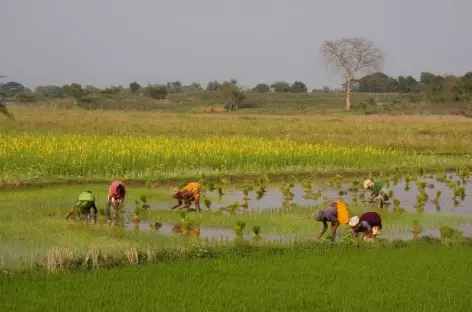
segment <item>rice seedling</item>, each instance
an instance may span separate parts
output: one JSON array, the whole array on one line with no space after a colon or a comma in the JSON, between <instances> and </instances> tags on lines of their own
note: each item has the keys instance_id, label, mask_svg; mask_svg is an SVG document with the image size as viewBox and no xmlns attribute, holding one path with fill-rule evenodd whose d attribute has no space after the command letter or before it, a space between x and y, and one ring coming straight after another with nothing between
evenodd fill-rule
<instances>
[{"instance_id":1,"label":"rice seedling","mask_svg":"<svg viewBox=\"0 0 472 312\"><path fill-rule=\"evenodd\" d=\"M419 236L422 232L422 228L419 222L419 220L415 219L412 223L412 229L411 231L413 235L413 239L415 240L419 239Z\"/></svg>"},{"instance_id":2,"label":"rice seedling","mask_svg":"<svg viewBox=\"0 0 472 312\"><path fill-rule=\"evenodd\" d=\"M400 200L396 199L394 199L393 202L394 207L393 208L394 211L400 211Z\"/></svg>"},{"instance_id":3,"label":"rice seedling","mask_svg":"<svg viewBox=\"0 0 472 312\"><path fill-rule=\"evenodd\" d=\"M303 179L302 184L303 189L304 187L305 192L310 193L311 193L312 189L312 185L310 181L311 180L305 179Z\"/></svg>"},{"instance_id":4,"label":"rice seedling","mask_svg":"<svg viewBox=\"0 0 472 312\"><path fill-rule=\"evenodd\" d=\"M266 190L264 186L262 184L256 191L257 196L256 198L257 200L261 200L262 199L266 192Z\"/></svg>"},{"instance_id":5,"label":"rice seedling","mask_svg":"<svg viewBox=\"0 0 472 312\"><path fill-rule=\"evenodd\" d=\"M233 229L235 233L237 238L242 238L244 233L244 228L245 230L246 223L242 221L237 221L235 225L234 224Z\"/></svg>"},{"instance_id":6,"label":"rice seedling","mask_svg":"<svg viewBox=\"0 0 472 312\"><path fill-rule=\"evenodd\" d=\"M253 187L247 184L246 183L243 187L243 191L244 197L243 199L246 203L249 199L249 192L253 190Z\"/></svg>"},{"instance_id":7,"label":"rice seedling","mask_svg":"<svg viewBox=\"0 0 472 312\"><path fill-rule=\"evenodd\" d=\"M260 226L255 225L255 227L254 225L252 229L253 231L253 237L252 239L257 242L262 240L262 239L260 235Z\"/></svg>"},{"instance_id":8,"label":"rice seedling","mask_svg":"<svg viewBox=\"0 0 472 312\"><path fill-rule=\"evenodd\" d=\"M212 212L211 205L212 203L210 199L208 198L204 198L204 200L203 201L206 208L206 212Z\"/></svg>"},{"instance_id":9,"label":"rice seedling","mask_svg":"<svg viewBox=\"0 0 472 312\"><path fill-rule=\"evenodd\" d=\"M292 193L292 188L294 187L294 183L292 182L286 183L288 184L283 185L281 189L284 196L285 200L289 201L293 199L294 195L293 191Z\"/></svg>"},{"instance_id":10,"label":"rice seedling","mask_svg":"<svg viewBox=\"0 0 472 312\"><path fill-rule=\"evenodd\" d=\"M223 196L226 194L224 193L222 187L218 187L218 200L221 201Z\"/></svg>"},{"instance_id":11,"label":"rice seedling","mask_svg":"<svg viewBox=\"0 0 472 312\"><path fill-rule=\"evenodd\" d=\"M141 221L140 214L142 209L141 208L140 203L137 199L135 202L136 206L135 204L134 214L132 220L132 222L136 225L138 225Z\"/></svg>"},{"instance_id":12,"label":"rice seedling","mask_svg":"<svg viewBox=\"0 0 472 312\"><path fill-rule=\"evenodd\" d=\"M463 239L463 233L460 231L447 226L442 225L439 230L440 232L442 242L448 245L455 242L459 241Z\"/></svg>"},{"instance_id":13,"label":"rice seedling","mask_svg":"<svg viewBox=\"0 0 472 312\"><path fill-rule=\"evenodd\" d=\"M162 220L161 218L157 218L157 219L152 220L150 224L150 228L154 231L158 231L162 226Z\"/></svg>"}]
</instances>

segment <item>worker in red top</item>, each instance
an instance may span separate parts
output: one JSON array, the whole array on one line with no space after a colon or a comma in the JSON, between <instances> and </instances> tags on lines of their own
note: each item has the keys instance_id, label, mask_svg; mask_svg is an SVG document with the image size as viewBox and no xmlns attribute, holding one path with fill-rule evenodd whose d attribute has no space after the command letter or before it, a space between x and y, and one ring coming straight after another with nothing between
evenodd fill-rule
<instances>
[{"instance_id":1,"label":"worker in red top","mask_svg":"<svg viewBox=\"0 0 472 312\"><path fill-rule=\"evenodd\" d=\"M124 201L126 193L125 184L121 181L114 181L111 185L109 190L108 199L108 209L111 214L112 220L116 219L116 216L119 209L122 205Z\"/></svg>"}]
</instances>

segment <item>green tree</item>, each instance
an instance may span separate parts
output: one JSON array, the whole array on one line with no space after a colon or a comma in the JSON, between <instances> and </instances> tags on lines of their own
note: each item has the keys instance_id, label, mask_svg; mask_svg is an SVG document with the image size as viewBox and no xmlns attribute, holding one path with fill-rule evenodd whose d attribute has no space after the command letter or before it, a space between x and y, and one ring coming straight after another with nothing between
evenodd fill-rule
<instances>
[{"instance_id":1,"label":"green tree","mask_svg":"<svg viewBox=\"0 0 472 312\"><path fill-rule=\"evenodd\" d=\"M417 90L418 84L418 82L414 77L410 76L404 77L406 76L400 76L397 78L398 82L398 91L404 93L415 92L413 91Z\"/></svg>"},{"instance_id":2,"label":"green tree","mask_svg":"<svg viewBox=\"0 0 472 312\"><path fill-rule=\"evenodd\" d=\"M86 85L83 89L83 96L92 94L96 94L100 93L101 90L98 88L92 85Z\"/></svg>"},{"instance_id":3,"label":"green tree","mask_svg":"<svg viewBox=\"0 0 472 312\"><path fill-rule=\"evenodd\" d=\"M200 83L194 82L188 86L184 87L184 90L187 90L193 92L202 91L203 89Z\"/></svg>"},{"instance_id":4,"label":"green tree","mask_svg":"<svg viewBox=\"0 0 472 312\"><path fill-rule=\"evenodd\" d=\"M49 85L45 86L39 86L35 89L35 93L39 98L46 99L55 99L64 97L65 93L65 90L61 87L53 85Z\"/></svg>"},{"instance_id":5,"label":"green tree","mask_svg":"<svg viewBox=\"0 0 472 312\"><path fill-rule=\"evenodd\" d=\"M270 91L270 86L264 83L259 83L254 87L252 91L258 93L266 93Z\"/></svg>"},{"instance_id":6,"label":"green tree","mask_svg":"<svg viewBox=\"0 0 472 312\"><path fill-rule=\"evenodd\" d=\"M222 88L222 84L217 81L212 81L208 82L206 90L209 91L220 91Z\"/></svg>"},{"instance_id":7,"label":"green tree","mask_svg":"<svg viewBox=\"0 0 472 312\"><path fill-rule=\"evenodd\" d=\"M244 92L236 85L235 81L231 81L229 82L225 82L223 83L221 88L222 98L224 102L225 109L226 109L231 112L231 111L236 110L238 109L240 104L246 99L246 96Z\"/></svg>"},{"instance_id":8,"label":"green tree","mask_svg":"<svg viewBox=\"0 0 472 312\"><path fill-rule=\"evenodd\" d=\"M80 101L84 93L83 89L81 85L76 83L72 83L71 85L66 88L67 95L71 97L72 97L78 101Z\"/></svg>"},{"instance_id":9,"label":"green tree","mask_svg":"<svg viewBox=\"0 0 472 312\"><path fill-rule=\"evenodd\" d=\"M0 92L6 97L14 97L17 93L22 92L27 90L23 85L17 82L15 82L11 81L4 84L0 85Z\"/></svg>"},{"instance_id":10,"label":"green tree","mask_svg":"<svg viewBox=\"0 0 472 312\"><path fill-rule=\"evenodd\" d=\"M395 78L389 77L385 74L380 72L378 72L362 77L358 82L358 89L357 91L361 92L380 93L391 92L395 92L398 88L398 82Z\"/></svg>"},{"instance_id":11,"label":"green tree","mask_svg":"<svg viewBox=\"0 0 472 312\"><path fill-rule=\"evenodd\" d=\"M133 82L129 84L129 89L131 93L134 93L138 91L141 87L137 82Z\"/></svg>"},{"instance_id":12,"label":"green tree","mask_svg":"<svg viewBox=\"0 0 472 312\"><path fill-rule=\"evenodd\" d=\"M306 86L303 82L299 81L295 81L290 87L289 92L296 93L306 93L308 90Z\"/></svg>"},{"instance_id":13,"label":"green tree","mask_svg":"<svg viewBox=\"0 0 472 312\"><path fill-rule=\"evenodd\" d=\"M289 92L290 90L290 84L286 82L282 81L276 81L270 86L273 91L276 92Z\"/></svg>"},{"instance_id":14,"label":"green tree","mask_svg":"<svg viewBox=\"0 0 472 312\"><path fill-rule=\"evenodd\" d=\"M29 90L25 90L27 91L22 91L17 93L15 96L16 102L19 103L31 103L36 102L36 97L34 93Z\"/></svg>"},{"instance_id":15,"label":"green tree","mask_svg":"<svg viewBox=\"0 0 472 312\"><path fill-rule=\"evenodd\" d=\"M182 93L183 91L183 87L180 81L175 81L173 82L169 82L166 84L168 89L168 92L171 93Z\"/></svg>"},{"instance_id":16,"label":"green tree","mask_svg":"<svg viewBox=\"0 0 472 312\"><path fill-rule=\"evenodd\" d=\"M149 85L144 89L144 93L145 95L154 99L160 100L161 99L166 99L168 94L168 90L166 85Z\"/></svg>"}]
</instances>

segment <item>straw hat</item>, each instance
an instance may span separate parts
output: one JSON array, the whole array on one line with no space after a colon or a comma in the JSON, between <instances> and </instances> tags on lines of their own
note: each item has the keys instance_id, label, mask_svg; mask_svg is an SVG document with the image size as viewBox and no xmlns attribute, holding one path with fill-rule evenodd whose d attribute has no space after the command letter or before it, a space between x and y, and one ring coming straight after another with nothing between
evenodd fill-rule
<instances>
[{"instance_id":1,"label":"straw hat","mask_svg":"<svg viewBox=\"0 0 472 312\"><path fill-rule=\"evenodd\" d=\"M363 187L364 185L364 189L367 189L375 184L373 182L371 179L366 179L364 182Z\"/></svg>"},{"instance_id":2,"label":"straw hat","mask_svg":"<svg viewBox=\"0 0 472 312\"><path fill-rule=\"evenodd\" d=\"M359 218L358 216L355 216L351 218L349 222L349 226L354 227L359 224L360 219Z\"/></svg>"}]
</instances>

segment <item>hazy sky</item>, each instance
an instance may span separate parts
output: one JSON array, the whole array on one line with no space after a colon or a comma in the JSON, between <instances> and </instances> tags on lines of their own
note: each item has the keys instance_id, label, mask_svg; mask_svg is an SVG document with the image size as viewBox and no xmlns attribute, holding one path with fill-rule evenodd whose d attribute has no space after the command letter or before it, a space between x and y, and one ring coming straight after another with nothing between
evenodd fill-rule
<instances>
[{"instance_id":1,"label":"hazy sky","mask_svg":"<svg viewBox=\"0 0 472 312\"><path fill-rule=\"evenodd\" d=\"M410 74L418 78L421 71L461 74L472 70L472 42L470 35L470 18L472 11L472 0L322 0L232 0L0 0L0 74L8 74L8 80L18 81L31 88L41 85L71 83L92 84L100 87L122 84L126 86L134 80L141 84L179 80L184 83L201 82L203 86L210 80L237 79L240 84L250 87L260 82L272 83L276 80L293 81L302 79L310 88L326 86L339 87L341 79L329 71L319 52L323 40L355 36L366 37L376 42L386 55L385 73L395 76Z\"/></svg>"}]
</instances>

